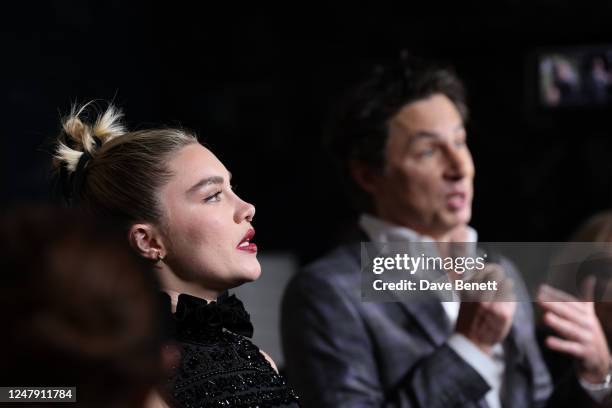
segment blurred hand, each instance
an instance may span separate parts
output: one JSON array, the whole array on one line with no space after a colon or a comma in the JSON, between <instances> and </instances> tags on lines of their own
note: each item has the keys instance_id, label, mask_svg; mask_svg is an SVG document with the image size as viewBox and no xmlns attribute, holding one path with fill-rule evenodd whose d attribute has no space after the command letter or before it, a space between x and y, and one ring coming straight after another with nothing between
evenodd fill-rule
<instances>
[{"instance_id":1,"label":"blurred hand","mask_svg":"<svg viewBox=\"0 0 612 408\"><path fill-rule=\"evenodd\" d=\"M601 325L596 315L593 300L595 280L592 276L585 280L585 300L582 301L564 292L546 285L541 286L538 293L537 300L544 312L543 320L545 324L555 331L559 337L549 336L546 340L546 345L553 350L571 355L576 359L578 376L584 380L594 384L603 382L610 368L610 351Z\"/></svg>"},{"instance_id":2,"label":"blurred hand","mask_svg":"<svg viewBox=\"0 0 612 408\"><path fill-rule=\"evenodd\" d=\"M461 293L462 301L456 325L455 331L463 335L484 352L490 355L492 347L505 339L510 330L516 308L513 293L513 282L505 276L502 267L492 263L486 265L484 270L471 277L470 282L476 282L497 281L498 290L485 292L475 291L466 291Z\"/></svg>"}]
</instances>

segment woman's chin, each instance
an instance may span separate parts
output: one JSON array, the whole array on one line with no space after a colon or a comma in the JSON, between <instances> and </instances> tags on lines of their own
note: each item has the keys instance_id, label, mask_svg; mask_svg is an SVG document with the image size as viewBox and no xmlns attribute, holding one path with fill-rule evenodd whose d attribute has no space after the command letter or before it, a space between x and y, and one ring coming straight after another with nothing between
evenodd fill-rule
<instances>
[{"instance_id":1,"label":"woman's chin","mask_svg":"<svg viewBox=\"0 0 612 408\"><path fill-rule=\"evenodd\" d=\"M238 283L234 286L238 286L245 283L252 282L256 280L260 277L261 273L261 267L258 262L256 264L243 269L237 279Z\"/></svg>"},{"instance_id":2,"label":"woman's chin","mask_svg":"<svg viewBox=\"0 0 612 408\"><path fill-rule=\"evenodd\" d=\"M258 262L257 267L255 267L246 274L245 279L246 277L246 282L251 282L257 280L261 275L261 267Z\"/></svg>"}]
</instances>

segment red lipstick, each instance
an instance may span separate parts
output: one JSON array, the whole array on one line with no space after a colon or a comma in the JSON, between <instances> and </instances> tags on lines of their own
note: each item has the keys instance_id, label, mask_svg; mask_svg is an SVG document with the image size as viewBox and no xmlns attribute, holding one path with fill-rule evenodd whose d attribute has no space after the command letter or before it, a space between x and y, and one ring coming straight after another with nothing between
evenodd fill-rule
<instances>
[{"instance_id":1,"label":"red lipstick","mask_svg":"<svg viewBox=\"0 0 612 408\"><path fill-rule=\"evenodd\" d=\"M251 243L250 240L254 237L255 233L255 230L251 228L247 231L245 235L239 243L236 248L240 250L246 251L252 253L256 253L257 251L257 246L255 243Z\"/></svg>"}]
</instances>

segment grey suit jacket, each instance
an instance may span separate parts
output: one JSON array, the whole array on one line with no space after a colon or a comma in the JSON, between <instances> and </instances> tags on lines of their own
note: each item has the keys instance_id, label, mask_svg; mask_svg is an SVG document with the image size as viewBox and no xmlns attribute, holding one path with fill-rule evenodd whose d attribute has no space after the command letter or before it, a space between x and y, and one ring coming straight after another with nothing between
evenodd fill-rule
<instances>
[{"instance_id":1,"label":"grey suit jacket","mask_svg":"<svg viewBox=\"0 0 612 408\"><path fill-rule=\"evenodd\" d=\"M341 247L298 273L290 283L283 298L281 327L288 380L300 394L304 407L487 407L484 397L490 387L480 375L445 343L452 330L438 298L416 302L376 303L361 302L360 246L356 244ZM530 303L519 303L511 331L504 344L506 364L502 402L505 407L520 407L543 406L551 393L550 377L541 357L534 335L532 310ZM503 265L507 270L512 265Z\"/></svg>"}]
</instances>

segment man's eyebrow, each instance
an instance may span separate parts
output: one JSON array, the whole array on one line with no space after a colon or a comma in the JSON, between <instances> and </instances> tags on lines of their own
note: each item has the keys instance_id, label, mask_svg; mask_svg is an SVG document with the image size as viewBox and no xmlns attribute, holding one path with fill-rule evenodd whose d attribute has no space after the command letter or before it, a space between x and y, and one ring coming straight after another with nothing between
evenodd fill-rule
<instances>
[{"instance_id":1,"label":"man's eyebrow","mask_svg":"<svg viewBox=\"0 0 612 408\"><path fill-rule=\"evenodd\" d=\"M413 134L412 141L414 141L418 139L431 138L441 138L441 137L438 133L426 131L418 131Z\"/></svg>"},{"instance_id":2,"label":"man's eyebrow","mask_svg":"<svg viewBox=\"0 0 612 408\"><path fill-rule=\"evenodd\" d=\"M196 191L205 186L212 184L224 184L224 178L220 176L210 176L212 177L207 177L200 180L188 189L186 193L191 194ZM232 174L228 172L229 181L232 177Z\"/></svg>"},{"instance_id":3,"label":"man's eyebrow","mask_svg":"<svg viewBox=\"0 0 612 408\"><path fill-rule=\"evenodd\" d=\"M420 139L439 139L443 137L439 134L435 132L426 131L422 130L423 131L418 131L414 133L412 138L411 139L410 143L412 143ZM465 128L463 124L459 124L454 128L454 132L464 131L466 129Z\"/></svg>"}]
</instances>

